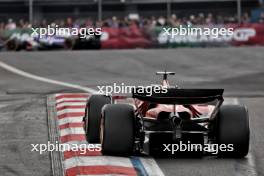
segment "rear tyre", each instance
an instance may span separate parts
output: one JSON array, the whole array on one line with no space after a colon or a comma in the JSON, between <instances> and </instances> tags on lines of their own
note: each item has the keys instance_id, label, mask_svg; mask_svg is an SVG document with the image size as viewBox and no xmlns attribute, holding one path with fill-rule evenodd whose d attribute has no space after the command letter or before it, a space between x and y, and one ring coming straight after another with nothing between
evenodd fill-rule
<instances>
[{"instance_id":1,"label":"rear tyre","mask_svg":"<svg viewBox=\"0 0 264 176\"><path fill-rule=\"evenodd\" d=\"M224 144L227 145L232 145L233 143L233 151L230 151L232 147L228 147L229 151L219 151L218 156L223 157L232 157L241 158L247 155L248 154L249 146L249 134L250 136L249 121L248 112L246 108L246 107L239 105L227 105L221 107L217 118L217 134L216 134L218 145Z\"/></svg>"},{"instance_id":2,"label":"rear tyre","mask_svg":"<svg viewBox=\"0 0 264 176\"><path fill-rule=\"evenodd\" d=\"M64 43L64 48L70 50L72 50L74 47L75 43L74 39L68 38L67 38Z\"/></svg>"},{"instance_id":3,"label":"rear tyre","mask_svg":"<svg viewBox=\"0 0 264 176\"><path fill-rule=\"evenodd\" d=\"M101 136L102 153L105 155L113 155L124 156L132 154L134 146L135 130L135 118L134 109L131 105L123 104L109 104L104 107L103 110L101 122Z\"/></svg>"},{"instance_id":4,"label":"rear tyre","mask_svg":"<svg viewBox=\"0 0 264 176\"><path fill-rule=\"evenodd\" d=\"M107 104L111 104L111 100L109 96L101 95L91 95L87 103L87 106L85 112L85 129L87 141L90 143L100 143L100 123L102 107Z\"/></svg>"},{"instance_id":5,"label":"rear tyre","mask_svg":"<svg viewBox=\"0 0 264 176\"><path fill-rule=\"evenodd\" d=\"M16 51L19 47L18 41L15 39L11 39L13 40L8 41L6 45L7 50L12 51Z\"/></svg>"}]
</instances>

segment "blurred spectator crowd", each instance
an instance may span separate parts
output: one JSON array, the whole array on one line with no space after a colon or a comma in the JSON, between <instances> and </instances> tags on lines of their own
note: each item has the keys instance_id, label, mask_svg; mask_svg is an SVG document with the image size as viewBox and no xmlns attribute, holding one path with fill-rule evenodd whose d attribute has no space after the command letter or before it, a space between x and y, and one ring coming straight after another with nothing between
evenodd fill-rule
<instances>
[{"instance_id":1,"label":"blurred spectator crowd","mask_svg":"<svg viewBox=\"0 0 264 176\"><path fill-rule=\"evenodd\" d=\"M159 26L170 26L175 27L181 25L213 25L218 24L237 23L237 16L219 16L221 15L216 16L211 13L208 14L200 13L197 15L191 15L188 17L179 17L174 14L167 18L162 16L158 17L150 17L148 18L136 16L130 17L118 18L114 16L111 18L104 19L103 21L94 21L91 19L74 19L69 17L65 20L60 20L50 21L44 20L36 22L32 25L27 21L23 20L15 21L10 19L6 22L0 22L0 31L6 30L10 30L18 28L31 28L32 26L37 27L47 27L48 24L58 25L60 27L105 27L120 28L129 26L133 25L137 25L139 28L143 28L148 29ZM241 20L242 23L250 23L250 17L248 13L243 13ZM259 18L259 23L264 23L264 13L262 13Z\"/></svg>"}]
</instances>

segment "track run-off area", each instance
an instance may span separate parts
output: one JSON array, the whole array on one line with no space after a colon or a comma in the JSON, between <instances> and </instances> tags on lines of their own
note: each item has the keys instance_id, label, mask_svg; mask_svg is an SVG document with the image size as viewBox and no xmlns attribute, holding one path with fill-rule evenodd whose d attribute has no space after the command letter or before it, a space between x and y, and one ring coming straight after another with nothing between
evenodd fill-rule
<instances>
[{"instance_id":1,"label":"track run-off area","mask_svg":"<svg viewBox=\"0 0 264 176\"><path fill-rule=\"evenodd\" d=\"M113 83L131 85L148 85L152 83L159 83L160 79L154 73L161 70L175 71L177 75L169 78L172 85L176 84L185 88L225 88L226 103L239 103L244 104L249 108L251 133L251 143L249 155L243 159L219 159L215 157L207 156L200 159L184 158L173 159L165 158L153 159L152 165L160 169L153 172L147 172L150 176L154 173L168 175L228 175L250 176L255 175L264 175L264 155L263 151L264 141L263 117L264 73L264 52L262 48L208 48L140 50L84 51L25 52L0 52L0 120L1 125L0 154L0 175L30 175L34 176L43 175L48 176L54 174L53 157L47 152L40 155L38 152L32 152L31 144L48 143L50 131L48 124L49 107L47 107L47 98L63 93L83 93L95 90L97 85L113 85ZM107 164L108 160L101 160ZM60 158L56 160L61 163ZM89 157L86 162L90 162Z\"/></svg>"}]
</instances>

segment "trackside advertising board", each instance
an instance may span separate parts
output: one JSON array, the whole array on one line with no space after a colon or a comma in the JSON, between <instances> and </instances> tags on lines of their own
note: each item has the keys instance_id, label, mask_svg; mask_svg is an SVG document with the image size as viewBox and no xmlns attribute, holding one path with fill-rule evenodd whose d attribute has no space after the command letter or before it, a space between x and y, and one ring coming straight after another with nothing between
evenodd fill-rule
<instances>
[{"instance_id":1,"label":"trackside advertising board","mask_svg":"<svg viewBox=\"0 0 264 176\"><path fill-rule=\"evenodd\" d=\"M114 28L108 27L102 28L101 43L101 49L115 49L150 48L164 48L187 47L199 47L222 46L229 46L260 45L264 45L264 24L257 24L244 24L240 25L234 24L216 25L204 26L206 25L195 26L191 26L190 29L195 28L206 29L212 32L201 35L200 34L172 35L172 33L168 33L168 31L173 31L173 27L155 27L151 29L140 29L136 26L125 27L121 28ZM23 41L34 40L31 36L31 29L17 29L10 31L2 31L0 34L0 38L5 40L14 38L19 39ZM224 34L220 32L226 29L227 33ZM229 29L232 29L232 33L230 33ZM36 40L37 43L41 41Z\"/></svg>"},{"instance_id":2,"label":"trackside advertising board","mask_svg":"<svg viewBox=\"0 0 264 176\"><path fill-rule=\"evenodd\" d=\"M224 35L218 34L217 36L213 34L203 35L196 34L192 35L173 35L166 33L166 29L162 28L155 28L156 37L156 41L160 47L166 47L170 47L168 48L187 46L192 47L201 47L206 46L204 47L217 46L230 46L253 45L264 45L264 24L246 24L242 25L228 24L229 25L197 26L192 27L199 28L203 28L201 29L208 28L212 30L214 29L224 29L224 28L228 29L232 29L233 33L228 33Z\"/></svg>"},{"instance_id":3,"label":"trackside advertising board","mask_svg":"<svg viewBox=\"0 0 264 176\"><path fill-rule=\"evenodd\" d=\"M125 48L144 48L161 47L165 48L184 47L199 47L222 46L230 46L253 45L264 45L264 24L245 24L241 25L233 24L229 24L225 25L198 26L193 26L190 28L207 28L213 31L219 28L220 34L216 35L208 33L207 35L171 35L165 32L169 27L156 27L150 30L146 31L141 30L134 28L120 28L122 29L104 28L103 30L103 34L101 38L102 48L107 49L112 49L116 48L120 49ZM232 33L228 33L221 36L221 29L232 29Z\"/></svg>"}]
</instances>

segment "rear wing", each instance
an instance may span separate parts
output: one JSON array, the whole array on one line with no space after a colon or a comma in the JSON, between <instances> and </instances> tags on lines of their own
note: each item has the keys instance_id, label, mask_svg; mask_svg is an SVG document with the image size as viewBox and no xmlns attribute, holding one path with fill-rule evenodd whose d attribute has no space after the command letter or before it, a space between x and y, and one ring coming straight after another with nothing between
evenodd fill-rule
<instances>
[{"instance_id":1,"label":"rear wing","mask_svg":"<svg viewBox=\"0 0 264 176\"><path fill-rule=\"evenodd\" d=\"M157 93L153 91L152 92L150 97L148 92L152 91L148 88L145 88L145 90L140 89L136 88L137 89L134 89L132 97L143 101L147 101L160 104L176 104L180 105L197 104L203 104L211 102L215 100L223 100L223 95L224 89L185 89L171 88L167 88L167 93Z\"/></svg>"}]
</instances>

